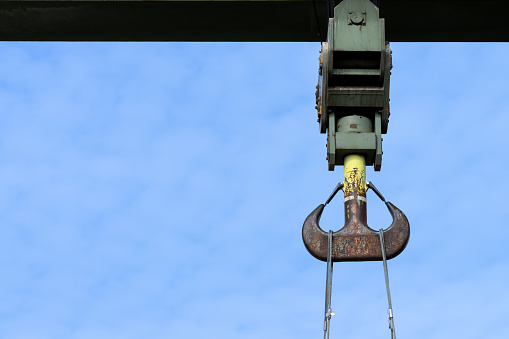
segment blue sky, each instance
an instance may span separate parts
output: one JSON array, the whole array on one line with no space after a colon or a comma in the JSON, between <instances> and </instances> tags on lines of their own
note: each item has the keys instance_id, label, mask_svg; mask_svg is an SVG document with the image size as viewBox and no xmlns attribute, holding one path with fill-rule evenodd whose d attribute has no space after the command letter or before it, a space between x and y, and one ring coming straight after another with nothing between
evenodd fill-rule
<instances>
[{"instance_id":1,"label":"blue sky","mask_svg":"<svg viewBox=\"0 0 509 339\"><path fill-rule=\"evenodd\" d=\"M0 338L10 338L309 338L322 336L325 264L308 255L301 241L301 227L306 215L325 199L342 176L341 168L327 172L325 136L318 132L314 103L319 43L4 43L0 44L0 211L0 244ZM508 44L424 44L392 43L394 62L391 83L391 119L385 140L382 172L368 171L368 177L410 220L412 232L407 250L388 263L398 337L427 338L509 338L509 291L509 256L506 251L508 199L509 85ZM334 272L332 338L389 338L382 263L336 263ZM391 224L388 213L371 192L367 219L374 230ZM337 230L343 225L341 198L325 211L321 225Z\"/></svg>"}]
</instances>

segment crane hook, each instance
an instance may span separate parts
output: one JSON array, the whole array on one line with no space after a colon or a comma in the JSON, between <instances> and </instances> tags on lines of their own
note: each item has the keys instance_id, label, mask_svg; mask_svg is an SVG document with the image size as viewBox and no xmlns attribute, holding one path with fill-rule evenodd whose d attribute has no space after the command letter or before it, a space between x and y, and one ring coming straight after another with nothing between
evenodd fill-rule
<instances>
[{"instance_id":1,"label":"crane hook","mask_svg":"<svg viewBox=\"0 0 509 339\"><path fill-rule=\"evenodd\" d=\"M385 203L393 219L392 224L383 231L386 249L387 259L392 259L401 253L405 248L409 240L410 230L408 219L403 212L391 203L386 201L372 183L365 181L365 174L358 171L362 168L363 162L351 168L345 167L345 176L344 189L342 184L338 185L326 204L332 199L340 188L345 192L345 226L338 231L333 232L333 238L331 259L335 262L348 261L383 261L379 232L372 229L367 225L366 189L371 188ZM302 235L304 244L309 253L319 260L327 261L328 233L322 230L319 223L325 204L320 204L315 210L310 213L303 224Z\"/></svg>"}]
</instances>

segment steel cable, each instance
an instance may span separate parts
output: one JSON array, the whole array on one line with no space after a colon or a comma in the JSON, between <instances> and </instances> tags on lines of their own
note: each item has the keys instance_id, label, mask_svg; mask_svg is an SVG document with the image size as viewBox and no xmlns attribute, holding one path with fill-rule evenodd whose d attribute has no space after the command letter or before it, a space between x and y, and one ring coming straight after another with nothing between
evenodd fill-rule
<instances>
[{"instance_id":1,"label":"steel cable","mask_svg":"<svg viewBox=\"0 0 509 339\"><path fill-rule=\"evenodd\" d=\"M335 313L331 308L331 297L332 285L333 263L331 258L333 231L329 229L328 238L327 265L326 282L325 304L324 321L324 339L329 339L330 329L330 319Z\"/></svg>"},{"instance_id":2,"label":"steel cable","mask_svg":"<svg viewBox=\"0 0 509 339\"><path fill-rule=\"evenodd\" d=\"M391 339L396 339L396 335L394 323L392 304L389 283L388 269L387 264L385 244L384 238L383 229L380 229L379 232L381 246L383 262L385 279L386 288L388 300L389 325L389 327L391 331Z\"/></svg>"}]
</instances>

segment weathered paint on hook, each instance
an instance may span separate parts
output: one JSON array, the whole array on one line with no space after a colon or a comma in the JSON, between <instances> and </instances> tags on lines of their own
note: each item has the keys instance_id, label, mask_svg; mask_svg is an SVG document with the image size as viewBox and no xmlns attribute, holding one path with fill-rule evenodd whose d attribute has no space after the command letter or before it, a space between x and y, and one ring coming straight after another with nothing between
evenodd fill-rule
<instances>
[{"instance_id":1,"label":"weathered paint on hook","mask_svg":"<svg viewBox=\"0 0 509 339\"><path fill-rule=\"evenodd\" d=\"M382 260L382 256L379 232L372 229L367 225L367 207L366 190L371 187L385 203L393 219L391 226L384 231L387 259L393 258L403 251L409 241L410 229L408 220L402 211L389 202L386 202L384 198L372 184L366 182L365 167L365 158L361 155L347 155L344 160L344 182L340 185L344 192L345 226L333 234L332 261L371 261ZM328 233L323 231L318 224L325 205L321 204L305 220L302 232L303 240L307 250L316 258L323 261L327 260ZM331 200L335 192L326 202Z\"/></svg>"},{"instance_id":2,"label":"weathered paint on hook","mask_svg":"<svg viewBox=\"0 0 509 339\"><path fill-rule=\"evenodd\" d=\"M382 259L381 247L379 233L356 218L351 220L340 230L333 233L332 257L332 261L338 262L345 261L378 261ZM391 203L386 201L386 205L393 219L392 225L384 231L387 259L392 259L401 253L405 248L409 240L410 232L409 222L404 213ZM318 224L324 208L324 204L321 204L307 217L304 223L302 231L303 241L308 252L316 258L323 261L327 261L327 243L328 233L323 231Z\"/></svg>"}]
</instances>

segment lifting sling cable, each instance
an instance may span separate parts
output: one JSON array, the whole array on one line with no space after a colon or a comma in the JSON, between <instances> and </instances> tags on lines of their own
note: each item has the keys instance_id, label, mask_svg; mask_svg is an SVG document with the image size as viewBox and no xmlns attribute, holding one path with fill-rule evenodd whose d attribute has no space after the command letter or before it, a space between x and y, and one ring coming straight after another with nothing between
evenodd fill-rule
<instances>
[{"instance_id":1,"label":"lifting sling cable","mask_svg":"<svg viewBox=\"0 0 509 339\"><path fill-rule=\"evenodd\" d=\"M379 231L381 247L382 251L384 271L386 288L388 301L389 326L389 327L391 331L391 339L396 339L396 334L395 330L393 314L391 297L389 283L388 269L387 264L385 244L384 238L383 229L380 229Z\"/></svg>"},{"instance_id":2,"label":"lifting sling cable","mask_svg":"<svg viewBox=\"0 0 509 339\"><path fill-rule=\"evenodd\" d=\"M329 339L330 331L330 318L336 314L331 307L332 282L333 272L332 250L333 242L333 231L329 229L327 240L327 260L326 283L325 302L324 319L324 323L323 327L324 331L324 339ZM396 339L396 335L394 321L392 303L390 290L385 241L383 228L381 228L378 233L379 233L385 281L388 303L389 327L391 331L391 339ZM329 204L339 190L343 189L343 183L339 183L336 187L326 202L325 205ZM381 194L371 182L367 182L367 186L373 190L380 198L382 201L386 201Z\"/></svg>"},{"instance_id":3,"label":"lifting sling cable","mask_svg":"<svg viewBox=\"0 0 509 339\"><path fill-rule=\"evenodd\" d=\"M333 231L329 229L328 236L327 264L326 283L325 303L324 322L324 339L329 339L330 327L330 319L335 313L331 308L331 299L332 283L333 263L331 257Z\"/></svg>"}]
</instances>

